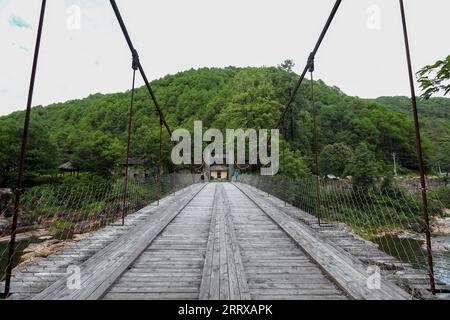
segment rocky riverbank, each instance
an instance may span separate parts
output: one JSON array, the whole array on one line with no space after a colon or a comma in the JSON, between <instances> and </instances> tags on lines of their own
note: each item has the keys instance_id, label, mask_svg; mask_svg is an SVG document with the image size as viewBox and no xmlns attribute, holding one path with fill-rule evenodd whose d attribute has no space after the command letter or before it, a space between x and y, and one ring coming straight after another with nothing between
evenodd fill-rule
<instances>
[{"instance_id":1,"label":"rocky riverbank","mask_svg":"<svg viewBox=\"0 0 450 320\"><path fill-rule=\"evenodd\" d=\"M59 252L75 244L75 243L84 239L91 235L89 232L85 234L81 234L75 235L72 240L60 240L54 239L50 236L43 236L39 238L43 242L29 244L23 251L23 253L17 266L14 271L16 272L37 261Z\"/></svg>"},{"instance_id":2,"label":"rocky riverbank","mask_svg":"<svg viewBox=\"0 0 450 320\"><path fill-rule=\"evenodd\" d=\"M446 253L450 253L450 244L447 242L441 240L442 237L450 236L450 218L435 218L430 226L432 234L432 251L435 252ZM390 236L396 237L400 239L410 239L415 240L420 242L422 250L427 250L425 238L424 229L420 224L416 224L411 226L411 230L407 230L398 228L388 229L373 236L379 238Z\"/></svg>"}]
</instances>

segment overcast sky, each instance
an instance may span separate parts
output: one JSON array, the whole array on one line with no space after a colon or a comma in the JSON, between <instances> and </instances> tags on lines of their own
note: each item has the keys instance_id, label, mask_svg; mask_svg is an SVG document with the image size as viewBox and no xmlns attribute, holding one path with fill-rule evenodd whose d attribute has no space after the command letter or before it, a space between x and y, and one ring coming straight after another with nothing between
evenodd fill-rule
<instances>
[{"instance_id":1,"label":"overcast sky","mask_svg":"<svg viewBox=\"0 0 450 320\"><path fill-rule=\"evenodd\" d=\"M296 62L295 72L300 72L333 5L335 0L122 0L117 1L148 76L153 79L192 68L235 66L276 66L289 57ZM98 92L105 93L129 90L131 80L130 54L114 16L108 0L48 0L33 105L48 104L86 96ZM398 0L344 0L334 22L316 58L316 78L322 78L327 84L339 86L346 94L363 97L376 97L384 95L405 95L409 93ZM25 107L40 5L40 0L0 0L0 116ZM450 0L405 0L414 68L418 69L450 54L449 25ZM77 19L78 7L81 19Z\"/></svg>"}]
</instances>

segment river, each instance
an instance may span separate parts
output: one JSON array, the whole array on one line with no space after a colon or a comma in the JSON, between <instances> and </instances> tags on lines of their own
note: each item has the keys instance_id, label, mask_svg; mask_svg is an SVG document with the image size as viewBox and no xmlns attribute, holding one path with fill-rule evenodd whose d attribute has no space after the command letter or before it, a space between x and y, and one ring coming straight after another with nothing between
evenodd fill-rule
<instances>
[{"instance_id":1,"label":"river","mask_svg":"<svg viewBox=\"0 0 450 320\"><path fill-rule=\"evenodd\" d=\"M21 241L17 241L16 246L16 253L13 259L13 263L15 267L19 262L24 250L32 243L34 243L43 242L35 238L30 238L32 239L28 239ZM9 246L8 242L0 242L0 279L3 280L5 275L6 268L8 263L8 250Z\"/></svg>"},{"instance_id":2,"label":"river","mask_svg":"<svg viewBox=\"0 0 450 320\"><path fill-rule=\"evenodd\" d=\"M394 235L385 235L387 236L373 238L372 241L379 245L380 249L390 255L404 262L409 263L416 267L423 268L427 268L427 258L426 253L422 248L423 241L407 238L400 238ZM450 252L434 252L433 257L435 277L445 283L450 285ZM436 236L431 240L447 244L450 248L450 236Z\"/></svg>"}]
</instances>

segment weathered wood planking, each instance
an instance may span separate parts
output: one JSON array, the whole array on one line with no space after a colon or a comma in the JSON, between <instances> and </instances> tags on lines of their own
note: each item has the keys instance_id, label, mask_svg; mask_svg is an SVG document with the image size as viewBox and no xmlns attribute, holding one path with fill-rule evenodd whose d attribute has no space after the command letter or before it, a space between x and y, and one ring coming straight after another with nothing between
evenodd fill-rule
<instances>
[{"instance_id":1,"label":"weathered wood planking","mask_svg":"<svg viewBox=\"0 0 450 320\"><path fill-rule=\"evenodd\" d=\"M103 298L107 300L122 299L198 299L207 243L212 210L214 205L215 184L210 184L202 190L145 250L141 255L129 268L111 287Z\"/></svg>"},{"instance_id":2,"label":"weathered wood planking","mask_svg":"<svg viewBox=\"0 0 450 320\"><path fill-rule=\"evenodd\" d=\"M67 282L68 276L64 276L42 292L32 298L35 300L48 299L54 300L61 299L79 300L96 299L101 298L107 290L114 282L171 221L202 191L205 185L196 185L190 191L179 194L175 202L171 203L166 207L155 211L155 213L137 226L97 253L80 266L81 272L81 289L72 290L67 287Z\"/></svg>"},{"instance_id":3,"label":"weathered wood planking","mask_svg":"<svg viewBox=\"0 0 450 320\"><path fill-rule=\"evenodd\" d=\"M245 274L248 280L249 292L252 299L329 299L340 300L348 297L326 276L318 266L314 264L304 252L263 212L239 190L230 184L225 184L224 189L229 200L230 210L230 215L233 221L236 235L236 241L239 245Z\"/></svg>"},{"instance_id":4,"label":"weathered wood planking","mask_svg":"<svg viewBox=\"0 0 450 320\"><path fill-rule=\"evenodd\" d=\"M177 198L169 196L160 200L160 207L153 205L148 206L137 212L130 214L126 217L124 226L110 225L96 232L92 235L55 254L48 256L50 257L40 259L19 271L15 270L11 285L11 289L12 295L8 298L14 300L30 299L47 288L62 277L66 275L67 267L74 265L79 266L85 262L108 245L133 229L154 214L159 210L164 210L171 204L177 201ZM194 186L190 186L179 190L180 194L193 191Z\"/></svg>"},{"instance_id":5,"label":"weathered wood planking","mask_svg":"<svg viewBox=\"0 0 450 320\"><path fill-rule=\"evenodd\" d=\"M216 189L213 212L210 226L210 230L201 286L200 295L200 300L249 300L250 298L248 286L235 233L234 226L230 216L229 203L223 188L223 184L219 184Z\"/></svg>"},{"instance_id":6,"label":"weathered wood planking","mask_svg":"<svg viewBox=\"0 0 450 320\"><path fill-rule=\"evenodd\" d=\"M288 215L310 227L319 236L329 240L329 244L342 249L354 256L367 266L379 266L383 276L389 279L397 284L415 298L424 299L434 299L438 298L447 299L449 297L445 295L437 297L432 295L430 291L429 278L425 271L413 268L409 263L402 262L395 258L380 250L376 244L362 239L339 224L335 223L329 224L324 228L319 225L316 217L301 210L293 206L288 205L283 201L271 195L265 199ZM436 289L441 292L450 292L450 287L437 279L436 284ZM267 194L251 186L245 186L264 197Z\"/></svg>"},{"instance_id":7,"label":"weathered wood planking","mask_svg":"<svg viewBox=\"0 0 450 320\"><path fill-rule=\"evenodd\" d=\"M375 247L332 225L326 228L318 228L315 218L293 207L285 207L282 201L247 185L224 183L196 185L161 201L161 206L148 208L127 218L125 227L108 227L70 248L30 266L18 273L13 284L16 298L55 299L244 299L348 299L405 299L412 298L387 278L383 278L380 291L367 289L367 274L363 263L364 259L381 263L392 263L392 258L382 253ZM73 264L81 266L82 286L80 290L69 290L66 285L66 267ZM416 289L422 288L426 278L407 272L402 278L417 282ZM408 268L405 264L398 263L394 266Z\"/></svg>"},{"instance_id":8,"label":"weathered wood planking","mask_svg":"<svg viewBox=\"0 0 450 320\"><path fill-rule=\"evenodd\" d=\"M411 296L392 282L385 279L381 279L381 284L379 289L370 289L367 284L370 276L367 272L365 266L357 259L346 251L332 245L325 239L319 237L317 233L286 214L277 207L270 203L265 197L243 184L233 185L241 191L295 241L333 280L336 283L348 294L354 299L369 299L373 300L380 299L398 300L403 299L411 299Z\"/></svg>"}]
</instances>

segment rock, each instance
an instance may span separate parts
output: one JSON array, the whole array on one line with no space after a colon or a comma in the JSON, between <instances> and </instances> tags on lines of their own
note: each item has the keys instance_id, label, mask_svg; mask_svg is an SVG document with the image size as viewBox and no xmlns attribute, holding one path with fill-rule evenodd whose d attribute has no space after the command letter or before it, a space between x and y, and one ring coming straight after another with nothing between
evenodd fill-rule
<instances>
[{"instance_id":1,"label":"rock","mask_svg":"<svg viewBox=\"0 0 450 320\"><path fill-rule=\"evenodd\" d=\"M10 224L8 220L7 220L1 216L0 217L0 237L6 235L8 229Z\"/></svg>"},{"instance_id":2,"label":"rock","mask_svg":"<svg viewBox=\"0 0 450 320\"><path fill-rule=\"evenodd\" d=\"M412 239L420 241L424 241L424 236L418 233L415 233L411 232L413 231L396 228L391 228L393 229L388 229L374 235L375 237L379 237L392 236L397 237L401 239Z\"/></svg>"},{"instance_id":3,"label":"rock","mask_svg":"<svg viewBox=\"0 0 450 320\"><path fill-rule=\"evenodd\" d=\"M13 194L12 190L8 188L0 188L0 213L4 214L5 218L10 216L12 212L10 207Z\"/></svg>"},{"instance_id":4,"label":"rock","mask_svg":"<svg viewBox=\"0 0 450 320\"><path fill-rule=\"evenodd\" d=\"M435 218L432 224L431 228L433 233L444 235L450 235L450 218Z\"/></svg>"},{"instance_id":5,"label":"rock","mask_svg":"<svg viewBox=\"0 0 450 320\"><path fill-rule=\"evenodd\" d=\"M41 258L45 258L66 248L72 245L73 242L62 241L56 240L49 240L44 242L31 244L23 251L25 253L21 257L19 265L17 268L19 269Z\"/></svg>"},{"instance_id":6,"label":"rock","mask_svg":"<svg viewBox=\"0 0 450 320\"><path fill-rule=\"evenodd\" d=\"M408 225L408 227L412 229L413 230L418 233L422 233L425 232L425 227L423 223L420 223L416 222L418 223L413 223Z\"/></svg>"},{"instance_id":7,"label":"rock","mask_svg":"<svg viewBox=\"0 0 450 320\"><path fill-rule=\"evenodd\" d=\"M432 239L431 243L432 251L432 252L436 252L445 253L450 252L450 248L448 244ZM426 243L425 242L422 246L422 250L426 251L427 249Z\"/></svg>"},{"instance_id":8,"label":"rock","mask_svg":"<svg viewBox=\"0 0 450 320\"><path fill-rule=\"evenodd\" d=\"M16 241L23 241L28 240L32 238L41 238L39 237L49 236L49 234L48 230L42 229L37 229L35 230L19 233L16 236ZM10 240L10 235L0 238L0 243L7 242L11 241Z\"/></svg>"},{"instance_id":9,"label":"rock","mask_svg":"<svg viewBox=\"0 0 450 320\"><path fill-rule=\"evenodd\" d=\"M80 241L92 235L92 233L87 233L83 234L79 234L75 235L74 241L64 241L56 239L50 239L40 243L31 243L28 247L24 249L23 254L21 257L19 265L17 266L15 270L20 270L32 263L40 259L45 258L69 247L75 244L75 242ZM40 238L47 238L52 236L43 236Z\"/></svg>"},{"instance_id":10,"label":"rock","mask_svg":"<svg viewBox=\"0 0 450 320\"><path fill-rule=\"evenodd\" d=\"M94 233L86 233L82 234L75 234L73 240L76 242L83 240L87 238L93 234Z\"/></svg>"},{"instance_id":11,"label":"rock","mask_svg":"<svg viewBox=\"0 0 450 320\"><path fill-rule=\"evenodd\" d=\"M91 232L99 229L103 226L101 221L99 220L93 220L89 221L85 221L77 223L74 228L73 231L74 234L83 234Z\"/></svg>"},{"instance_id":12,"label":"rock","mask_svg":"<svg viewBox=\"0 0 450 320\"><path fill-rule=\"evenodd\" d=\"M42 236L37 239L39 240L43 240L41 241L50 240L54 237L50 235L48 236Z\"/></svg>"}]
</instances>

